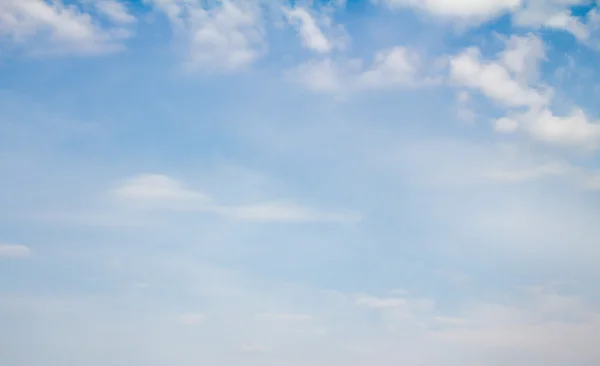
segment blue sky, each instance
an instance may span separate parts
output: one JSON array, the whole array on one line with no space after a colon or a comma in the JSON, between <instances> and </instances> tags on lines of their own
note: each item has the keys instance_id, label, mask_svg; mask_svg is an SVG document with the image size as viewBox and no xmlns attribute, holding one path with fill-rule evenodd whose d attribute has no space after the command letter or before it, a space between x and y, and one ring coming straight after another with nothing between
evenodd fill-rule
<instances>
[{"instance_id":1,"label":"blue sky","mask_svg":"<svg viewBox=\"0 0 600 366\"><path fill-rule=\"evenodd\" d=\"M357 366L366 364L422 366L589 365L600 359L600 297L597 292L600 233L600 120L597 58L600 51L600 16L593 0L376 0L370 1L136 0L0 1L0 360L9 365L124 365Z\"/></svg>"}]
</instances>

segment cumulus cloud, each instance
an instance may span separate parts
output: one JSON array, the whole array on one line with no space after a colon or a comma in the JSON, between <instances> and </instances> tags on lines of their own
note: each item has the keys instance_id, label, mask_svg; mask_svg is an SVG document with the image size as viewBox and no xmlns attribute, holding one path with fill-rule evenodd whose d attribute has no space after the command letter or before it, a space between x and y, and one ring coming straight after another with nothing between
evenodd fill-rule
<instances>
[{"instance_id":1,"label":"cumulus cloud","mask_svg":"<svg viewBox=\"0 0 600 366\"><path fill-rule=\"evenodd\" d=\"M564 116L556 116L548 109L534 110L525 113L516 115L514 120L518 121L529 135L538 140L549 144L568 147L578 147L586 149L594 150L600 147L600 122L589 117L585 113L579 109L574 110L571 114Z\"/></svg>"},{"instance_id":2,"label":"cumulus cloud","mask_svg":"<svg viewBox=\"0 0 600 366\"><path fill-rule=\"evenodd\" d=\"M505 49L499 53L499 59L500 63L513 73L520 83L525 83L536 80L539 76L539 63L546 60L546 47L543 41L537 36L530 33L524 36L520 36L512 35L505 40Z\"/></svg>"},{"instance_id":3,"label":"cumulus cloud","mask_svg":"<svg viewBox=\"0 0 600 366\"><path fill-rule=\"evenodd\" d=\"M553 90L539 81L537 71L540 63L545 57L544 45L538 37L530 34L525 36L512 36L506 40L505 49L498 54L496 60L483 60L480 50L472 47L450 58L450 78L458 85L478 90L489 98L502 106L513 109L511 113L494 121L494 129L501 133L510 133L521 130L535 140L552 145L589 149L593 150L600 146L600 123L586 115L583 111L577 108L570 114L565 116L557 116L551 110Z\"/></svg>"},{"instance_id":4,"label":"cumulus cloud","mask_svg":"<svg viewBox=\"0 0 600 366\"><path fill-rule=\"evenodd\" d=\"M261 8L255 1L241 1L227 0L210 5L200 1L170 0L144 0L156 9L164 13L172 23L176 36L184 39L187 45L187 58L184 63L184 68L190 71L234 72L246 68L262 56L266 52L266 47Z\"/></svg>"},{"instance_id":5,"label":"cumulus cloud","mask_svg":"<svg viewBox=\"0 0 600 366\"><path fill-rule=\"evenodd\" d=\"M503 105L511 107L532 106L544 105L546 102L546 97L539 91L524 84L517 81L509 68L500 62L488 61L483 61L480 51L476 48L472 47L451 58L450 63L450 76L453 81L460 85L476 89L480 91L493 100Z\"/></svg>"},{"instance_id":6,"label":"cumulus cloud","mask_svg":"<svg viewBox=\"0 0 600 366\"><path fill-rule=\"evenodd\" d=\"M356 59L341 61L336 61L330 58L322 60L310 60L287 72L289 78L313 91L334 94L349 94L363 91L376 90L388 90L397 88L416 87L436 83L434 77L425 73L425 66L417 52L407 47L397 46L378 51L370 65L366 68L362 60Z\"/></svg>"},{"instance_id":7,"label":"cumulus cloud","mask_svg":"<svg viewBox=\"0 0 600 366\"><path fill-rule=\"evenodd\" d=\"M66 5L59 1L27 0L18 1L12 0L0 0L0 36L6 37L29 53L37 55L57 55L68 54L93 55L116 51L124 48L123 41L131 36L130 30L121 26L125 23L132 23L135 18L129 14L123 5L115 1L106 0L96 4L97 9L110 21L108 26L101 25L100 19L96 15L84 11L78 4Z\"/></svg>"},{"instance_id":8,"label":"cumulus cloud","mask_svg":"<svg viewBox=\"0 0 600 366\"><path fill-rule=\"evenodd\" d=\"M325 35L318 25L316 20L310 12L306 8L298 7L290 9L284 7L283 12L288 22L296 29L304 47L318 53L327 53L331 51L333 47L333 43Z\"/></svg>"}]
</instances>

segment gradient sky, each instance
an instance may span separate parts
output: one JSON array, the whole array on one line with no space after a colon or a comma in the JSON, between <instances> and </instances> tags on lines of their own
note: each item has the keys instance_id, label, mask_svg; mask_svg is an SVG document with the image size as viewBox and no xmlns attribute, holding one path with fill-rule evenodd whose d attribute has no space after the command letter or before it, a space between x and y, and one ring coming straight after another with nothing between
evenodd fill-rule
<instances>
[{"instance_id":1,"label":"gradient sky","mask_svg":"<svg viewBox=\"0 0 600 366\"><path fill-rule=\"evenodd\" d=\"M600 67L600 11L593 0L297 0L0 0L0 364L14 366L366 366L587 366L600 363L600 160Z\"/></svg>"}]
</instances>

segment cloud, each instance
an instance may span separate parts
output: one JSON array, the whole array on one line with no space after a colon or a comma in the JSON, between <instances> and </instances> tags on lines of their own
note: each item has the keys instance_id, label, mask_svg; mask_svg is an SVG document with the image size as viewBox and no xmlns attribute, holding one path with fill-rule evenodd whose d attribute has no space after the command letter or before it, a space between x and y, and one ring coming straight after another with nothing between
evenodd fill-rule
<instances>
[{"instance_id":1,"label":"cloud","mask_svg":"<svg viewBox=\"0 0 600 366\"><path fill-rule=\"evenodd\" d=\"M548 109L539 110L535 109L522 114L516 114L513 118L521 124L526 132L535 139L553 145L580 148L594 150L600 147L600 121L594 120L590 118L580 109L576 109L567 116L556 116Z\"/></svg>"},{"instance_id":2,"label":"cloud","mask_svg":"<svg viewBox=\"0 0 600 366\"><path fill-rule=\"evenodd\" d=\"M16 244L0 243L0 258L4 257L5 258L20 258L29 257L33 253L31 249L24 245Z\"/></svg>"},{"instance_id":3,"label":"cloud","mask_svg":"<svg viewBox=\"0 0 600 366\"><path fill-rule=\"evenodd\" d=\"M142 174L124 180L110 191L110 195L124 203L134 203L138 209L151 210L171 210L191 212L207 212L238 220L261 222L287 222L291 223L312 222L360 222L361 216L355 213L333 213L325 212L289 202L283 201L262 201L257 203L247 204L227 205L216 202L208 195L202 192L185 188L183 184L168 176L157 174Z\"/></svg>"},{"instance_id":4,"label":"cloud","mask_svg":"<svg viewBox=\"0 0 600 366\"><path fill-rule=\"evenodd\" d=\"M184 68L189 71L200 72L234 72L244 69L256 61L266 52L261 7L254 1L240 1L226 0L209 6L200 1L166 0L144 0L156 9L166 14L172 25L177 36L185 39L187 46L187 59L184 63Z\"/></svg>"},{"instance_id":5,"label":"cloud","mask_svg":"<svg viewBox=\"0 0 600 366\"><path fill-rule=\"evenodd\" d=\"M19 1L9 0L0 0L0 36L6 37L30 54L37 55L62 55L66 54L89 55L94 55L117 51L124 48L122 41L130 37L129 30L118 25L102 26L100 21L93 14L84 12L79 8L77 4L65 5L58 1L28 0ZM106 1L97 5L99 10L106 14L110 13L109 20L118 23L131 22L134 18L127 13L121 4L110 1Z\"/></svg>"},{"instance_id":6,"label":"cloud","mask_svg":"<svg viewBox=\"0 0 600 366\"><path fill-rule=\"evenodd\" d=\"M435 77L424 73L425 64L414 50L400 46L390 48L378 51L375 55L372 64L365 68L362 60L354 59L343 61L335 61L330 58L319 60L310 60L293 69L288 71L288 77L293 81L303 85L311 91L323 93L343 95L372 90L386 90L398 88L415 87L436 83Z\"/></svg>"},{"instance_id":7,"label":"cloud","mask_svg":"<svg viewBox=\"0 0 600 366\"><path fill-rule=\"evenodd\" d=\"M398 85L410 85L416 82L416 78L420 71L421 60L418 54L414 51L405 47L401 47L397 46L392 48L377 52L372 65L360 75L358 83L361 88L371 88L392 87Z\"/></svg>"},{"instance_id":8,"label":"cloud","mask_svg":"<svg viewBox=\"0 0 600 366\"><path fill-rule=\"evenodd\" d=\"M513 26L537 29L542 28L547 28L569 32L581 42L593 45L592 37L598 30L600 24L597 10L593 9L583 16L574 15L571 8L575 6L584 6L589 4L590 0L492 0L488 1L454 0L371 0L371 2L382 5L391 10L410 8L426 13L438 18L469 25L477 25L500 17L505 14L510 14Z\"/></svg>"},{"instance_id":9,"label":"cloud","mask_svg":"<svg viewBox=\"0 0 600 366\"><path fill-rule=\"evenodd\" d=\"M307 9L300 7L296 7L291 9L285 8L283 9L283 13L289 23L296 29L304 47L318 53L328 53L332 50L333 46L332 42L328 39L319 27L316 20Z\"/></svg>"},{"instance_id":10,"label":"cloud","mask_svg":"<svg viewBox=\"0 0 600 366\"><path fill-rule=\"evenodd\" d=\"M503 105L510 107L533 106L544 105L546 102L546 97L537 90L528 86L518 82L509 68L505 65L499 62L495 62L483 61L480 51L477 48L471 47L450 59L450 77L457 84L478 90L493 100ZM505 60L508 57L504 54Z\"/></svg>"},{"instance_id":11,"label":"cloud","mask_svg":"<svg viewBox=\"0 0 600 366\"><path fill-rule=\"evenodd\" d=\"M581 5L587 5L591 2L587 0L530 0L523 3L523 6L513 15L512 19L514 24L521 27L548 28L565 31L570 33L581 42L588 43L593 32L598 25L595 20L596 10L594 9L582 18L573 14L570 7Z\"/></svg>"},{"instance_id":12,"label":"cloud","mask_svg":"<svg viewBox=\"0 0 600 366\"><path fill-rule=\"evenodd\" d=\"M537 80L539 75L538 71L540 63L546 60L546 48L544 43L539 37L530 33L524 36L520 36L512 35L505 40L505 49L499 53L499 62L512 72L520 83L525 83Z\"/></svg>"},{"instance_id":13,"label":"cloud","mask_svg":"<svg viewBox=\"0 0 600 366\"><path fill-rule=\"evenodd\" d=\"M493 122L495 131L501 133L510 133L514 132L518 129L519 125L517 121L514 119L506 117L502 117L497 119Z\"/></svg>"},{"instance_id":14,"label":"cloud","mask_svg":"<svg viewBox=\"0 0 600 366\"><path fill-rule=\"evenodd\" d=\"M494 129L501 133L510 133L522 131L535 140L551 145L595 150L600 146L600 123L590 118L580 108L576 108L567 116L556 116L550 108L554 90L538 81L537 71L539 64L545 57L543 42L537 37L530 34L522 37L513 36L506 40L505 49L498 54L495 61L483 61L480 50L472 47L450 59L450 77L456 84L478 90L492 100L507 108L520 108L494 121Z\"/></svg>"},{"instance_id":15,"label":"cloud","mask_svg":"<svg viewBox=\"0 0 600 366\"><path fill-rule=\"evenodd\" d=\"M332 94L343 92L348 92L347 87L348 80L356 77L356 70L359 66L361 62L351 62L344 64L340 64L329 58L322 60L310 60L287 72L287 76L290 80L299 84L314 92Z\"/></svg>"},{"instance_id":16,"label":"cloud","mask_svg":"<svg viewBox=\"0 0 600 366\"><path fill-rule=\"evenodd\" d=\"M265 202L257 204L233 206L223 206L213 207L212 210L227 217L249 221L270 221L293 222L357 222L361 221L360 215L351 213L330 213L322 212L306 207L287 202Z\"/></svg>"},{"instance_id":17,"label":"cloud","mask_svg":"<svg viewBox=\"0 0 600 366\"><path fill-rule=\"evenodd\" d=\"M124 4L116 0L95 0L93 4L97 10L114 22L117 23L127 24L136 22L137 20L134 16L130 14Z\"/></svg>"},{"instance_id":18,"label":"cloud","mask_svg":"<svg viewBox=\"0 0 600 366\"><path fill-rule=\"evenodd\" d=\"M391 9L414 8L431 14L435 16L478 23L490 20L502 14L518 9L522 5L522 0L496 0L484 1L462 0L371 0L372 2L383 5Z\"/></svg>"},{"instance_id":19,"label":"cloud","mask_svg":"<svg viewBox=\"0 0 600 366\"><path fill-rule=\"evenodd\" d=\"M111 193L116 196L123 199L144 200L205 200L209 197L202 193L184 188L180 182L164 175L156 174L142 174L125 180L116 187Z\"/></svg>"}]
</instances>

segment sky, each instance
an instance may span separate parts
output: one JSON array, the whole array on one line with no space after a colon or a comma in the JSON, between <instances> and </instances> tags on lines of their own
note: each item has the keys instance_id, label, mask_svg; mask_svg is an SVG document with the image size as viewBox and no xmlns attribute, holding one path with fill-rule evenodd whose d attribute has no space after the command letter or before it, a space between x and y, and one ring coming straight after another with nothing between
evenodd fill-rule
<instances>
[{"instance_id":1,"label":"sky","mask_svg":"<svg viewBox=\"0 0 600 366\"><path fill-rule=\"evenodd\" d=\"M589 366L600 361L600 224L600 67L600 12L594 0L579 0L0 0L0 363L13 366L160 366L164 365L247 366Z\"/></svg>"}]
</instances>

